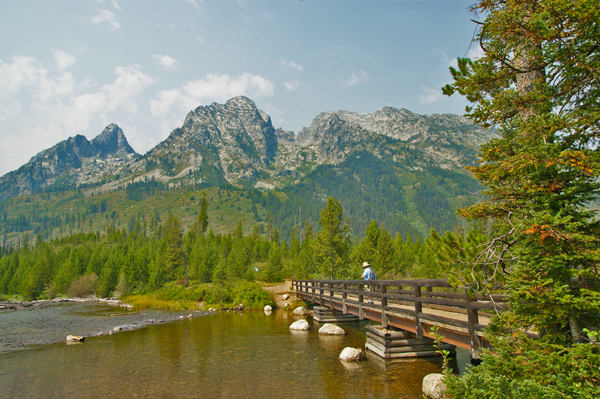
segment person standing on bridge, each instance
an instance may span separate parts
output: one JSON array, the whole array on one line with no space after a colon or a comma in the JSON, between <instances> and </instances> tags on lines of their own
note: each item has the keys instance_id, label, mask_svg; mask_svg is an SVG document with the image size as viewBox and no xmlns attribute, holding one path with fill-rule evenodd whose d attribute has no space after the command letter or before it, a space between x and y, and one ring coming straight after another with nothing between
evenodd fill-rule
<instances>
[{"instance_id":1,"label":"person standing on bridge","mask_svg":"<svg viewBox=\"0 0 600 399\"><path fill-rule=\"evenodd\" d=\"M364 262L362 267L364 271L361 277L362 278L366 281L371 280L375 280L377 277L373 269L369 263L368 262ZM375 286L367 286L366 289L372 292L374 292ZM369 295L368 300L369 303L374 303L374 297Z\"/></svg>"}]
</instances>

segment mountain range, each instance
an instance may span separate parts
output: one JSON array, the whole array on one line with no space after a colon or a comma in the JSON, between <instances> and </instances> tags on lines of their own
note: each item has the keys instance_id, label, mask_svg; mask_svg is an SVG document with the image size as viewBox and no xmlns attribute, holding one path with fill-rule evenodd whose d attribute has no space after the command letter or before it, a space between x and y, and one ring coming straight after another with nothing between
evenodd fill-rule
<instances>
[{"instance_id":1,"label":"mountain range","mask_svg":"<svg viewBox=\"0 0 600 399\"><path fill-rule=\"evenodd\" d=\"M139 155L132 149L120 127L115 124L108 125L99 135L89 142L84 136L77 135L41 152L20 168L0 178L0 201L13 197L32 194L36 192L61 191L78 188L100 193L117 189L128 183L152 180L169 184L170 187L202 183L206 186L220 186L228 184L247 189L264 189L281 188L297 183L318 165L338 165L354 152L363 150L380 158L385 154L390 155L392 161L414 170L432 167L463 173L464 162L474 156L479 146L494 137L494 131L485 130L459 115L418 115L407 110L386 107L372 114L361 115L346 111L328 111L316 116L309 127L305 127L297 134L274 127L270 116L258 109L251 99L240 95L224 103L201 106L189 112L182 126L172 131L168 138L143 155Z\"/></svg>"}]
</instances>

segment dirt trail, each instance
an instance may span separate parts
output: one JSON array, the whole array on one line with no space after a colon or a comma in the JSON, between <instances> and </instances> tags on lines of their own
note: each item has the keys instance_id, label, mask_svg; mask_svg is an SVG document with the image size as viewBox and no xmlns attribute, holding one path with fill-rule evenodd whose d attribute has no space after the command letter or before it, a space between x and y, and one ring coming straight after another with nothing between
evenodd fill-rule
<instances>
[{"instance_id":1,"label":"dirt trail","mask_svg":"<svg viewBox=\"0 0 600 399\"><path fill-rule=\"evenodd\" d=\"M287 304L290 305L296 300L295 294L291 291L291 280L285 280L283 283L275 285L263 285L263 289L264 289L273 293L275 297L276 305L277 307L282 308ZM289 298L287 300L283 300L283 296L286 294L289 294Z\"/></svg>"}]
</instances>

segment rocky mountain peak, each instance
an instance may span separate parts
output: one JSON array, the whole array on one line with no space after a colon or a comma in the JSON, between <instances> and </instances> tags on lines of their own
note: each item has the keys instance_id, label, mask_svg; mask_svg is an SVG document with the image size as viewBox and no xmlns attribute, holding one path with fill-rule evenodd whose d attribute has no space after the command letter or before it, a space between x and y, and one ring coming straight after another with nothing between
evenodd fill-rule
<instances>
[{"instance_id":1,"label":"rocky mountain peak","mask_svg":"<svg viewBox=\"0 0 600 399\"><path fill-rule=\"evenodd\" d=\"M253 100L245 96L237 96L230 99L225 103L225 107L227 108L248 109L256 110L258 108L257 107Z\"/></svg>"},{"instance_id":2,"label":"rocky mountain peak","mask_svg":"<svg viewBox=\"0 0 600 399\"><path fill-rule=\"evenodd\" d=\"M116 124L109 124L102 132L101 134L96 137L90 142L98 157L105 158L110 155L119 154L135 154L135 152L128 142L121 128Z\"/></svg>"}]
</instances>

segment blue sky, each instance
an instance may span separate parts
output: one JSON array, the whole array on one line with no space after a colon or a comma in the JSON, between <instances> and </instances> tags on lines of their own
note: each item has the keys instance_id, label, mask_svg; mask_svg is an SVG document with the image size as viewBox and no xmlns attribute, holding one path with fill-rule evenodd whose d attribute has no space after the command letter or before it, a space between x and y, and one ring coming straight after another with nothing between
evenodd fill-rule
<instances>
[{"instance_id":1,"label":"blue sky","mask_svg":"<svg viewBox=\"0 0 600 399\"><path fill-rule=\"evenodd\" d=\"M474 27L467 9L472 1L452 0L358 0L176 0L166 1L138 0L16 1L0 0L0 175L16 169L40 151L78 133L92 140L108 123L119 123L135 151L144 154L180 125L191 109L214 102L223 103L235 95L246 95L272 117L274 126L297 132L321 112L339 109L371 114L384 106L408 109L419 114L446 113L462 114L466 103L461 97L446 98L441 95L440 87L451 80L448 67L457 56L478 56L477 48L469 47Z\"/></svg>"}]
</instances>

